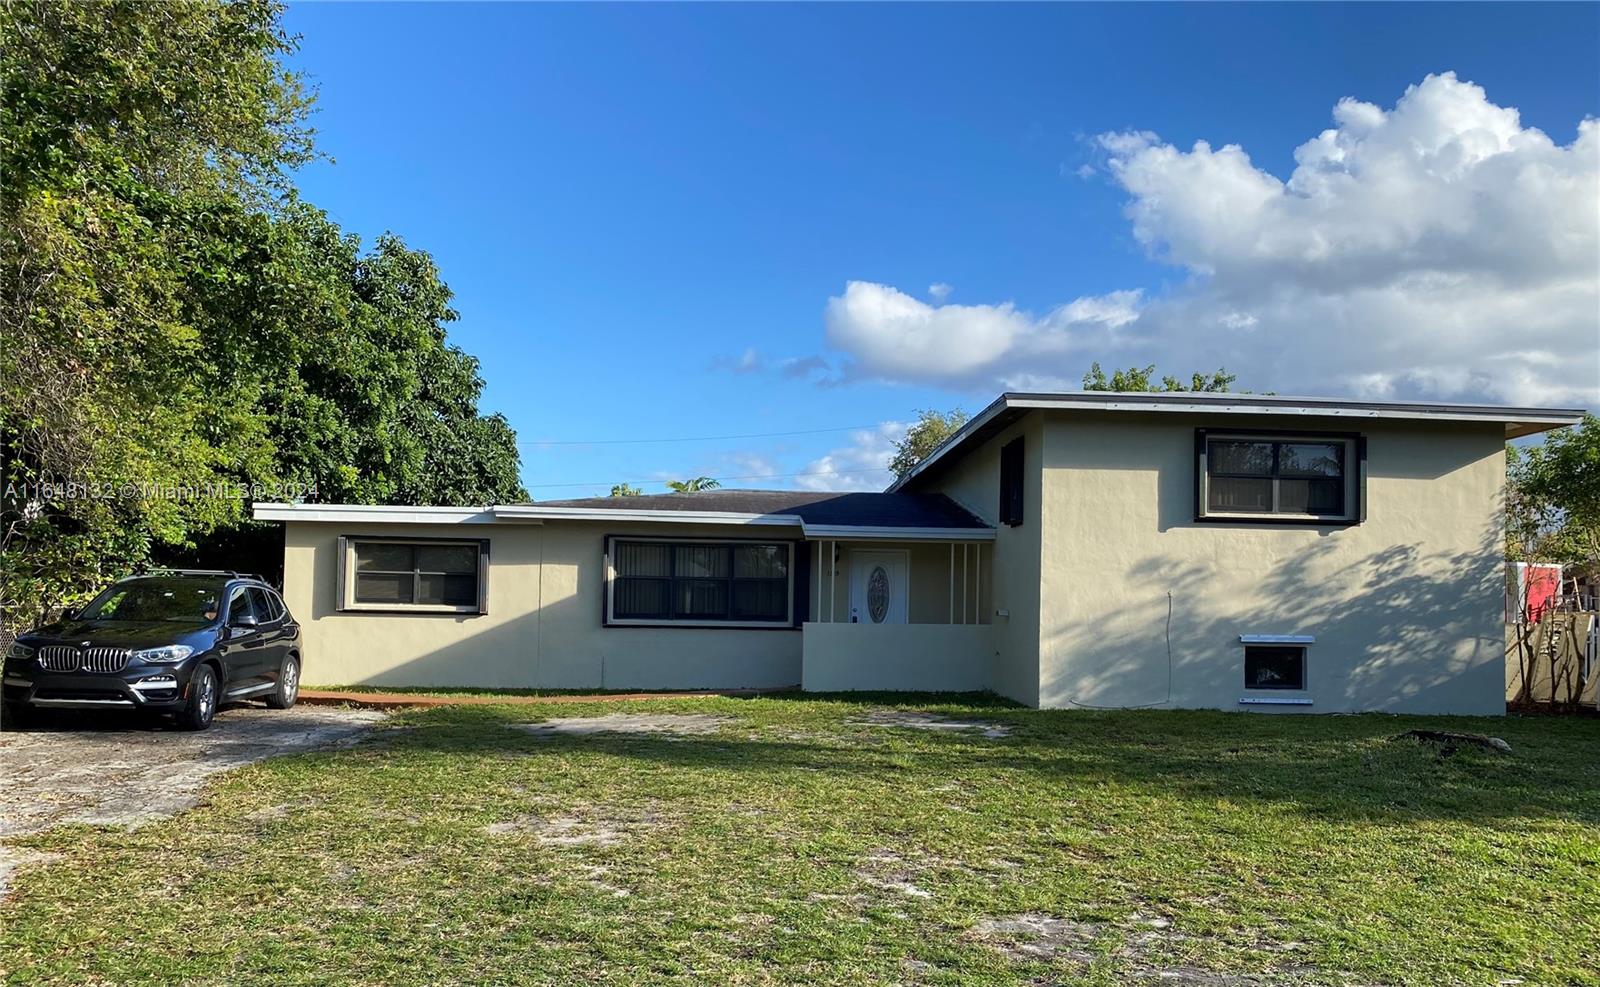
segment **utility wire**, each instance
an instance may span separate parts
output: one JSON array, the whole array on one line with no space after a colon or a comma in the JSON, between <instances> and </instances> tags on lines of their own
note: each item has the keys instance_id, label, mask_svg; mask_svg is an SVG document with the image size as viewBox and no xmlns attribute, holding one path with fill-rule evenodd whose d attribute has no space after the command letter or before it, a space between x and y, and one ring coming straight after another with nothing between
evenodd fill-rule
<instances>
[{"instance_id":1,"label":"utility wire","mask_svg":"<svg viewBox=\"0 0 1600 987\"><path fill-rule=\"evenodd\" d=\"M749 439L807 435L875 429L877 425L865 425L775 432L689 437L635 438L587 440L541 440L535 439L521 440L516 444L520 447L533 446L567 446L674 443Z\"/></svg>"},{"instance_id":2,"label":"utility wire","mask_svg":"<svg viewBox=\"0 0 1600 987\"><path fill-rule=\"evenodd\" d=\"M841 470L831 470L789 473L712 477L715 481L734 481L848 474L888 472L888 467L882 467ZM658 478L618 481L612 480L580 483L574 482L531 484L526 485L530 488L576 487L598 487L627 484L658 484L668 482Z\"/></svg>"}]
</instances>

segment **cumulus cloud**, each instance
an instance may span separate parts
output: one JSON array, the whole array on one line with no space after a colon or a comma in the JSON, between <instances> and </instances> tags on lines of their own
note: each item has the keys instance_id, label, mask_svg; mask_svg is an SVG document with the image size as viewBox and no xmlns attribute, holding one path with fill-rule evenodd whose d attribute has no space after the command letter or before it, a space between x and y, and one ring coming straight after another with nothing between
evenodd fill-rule
<instances>
[{"instance_id":1,"label":"cumulus cloud","mask_svg":"<svg viewBox=\"0 0 1600 987\"><path fill-rule=\"evenodd\" d=\"M949 295L953 289L951 285L941 282L935 282L928 287L927 294L936 302L943 302Z\"/></svg>"},{"instance_id":2,"label":"cumulus cloud","mask_svg":"<svg viewBox=\"0 0 1600 987\"><path fill-rule=\"evenodd\" d=\"M1281 392L1579 404L1600 404L1600 122L1586 118L1566 145L1523 123L1516 109L1493 104L1482 88L1446 72L1410 87L1391 109L1346 97L1333 108L1333 126L1297 147L1294 170L1285 181L1257 167L1243 147L1198 142L1185 151L1146 131L1102 134L1096 140L1111 180L1129 195L1126 212L1135 239L1154 257L1187 273L1183 285L1155 299L1122 290L1078 299L1038 316L1012 306L927 304L886 285L852 281L825 309L827 340L847 356L847 374L982 388L1074 384L1088 362L1155 363L1175 373L1226 365L1250 388Z\"/></svg>"},{"instance_id":3,"label":"cumulus cloud","mask_svg":"<svg viewBox=\"0 0 1600 987\"><path fill-rule=\"evenodd\" d=\"M806 465L794 483L800 489L818 491L881 491L892 481L893 477L887 467L894 454L894 444L905 436L909 423L892 421L881 423L873 428L852 432L848 445L835 449Z\"/></svg>"},{"instance_id":4,"label":"cumulus cloud","mask_svg":"<svg viewBox=\"0 0 1600 987\"><path fill-rule=\"evenodd\" d=\"M1037 318L1008 303L984 305L929 304L884 284L853 280L841 295L830 299L824 314L828 344L848 354L852 363L844 369L847 376L957 383L985 379L1014 380L1023 374L1021 368L1072 349L1114 343L1115 330L1138 319L1141 291L1117 291L1101 296L1079 298Z\"/></svg>"}]
</instances>

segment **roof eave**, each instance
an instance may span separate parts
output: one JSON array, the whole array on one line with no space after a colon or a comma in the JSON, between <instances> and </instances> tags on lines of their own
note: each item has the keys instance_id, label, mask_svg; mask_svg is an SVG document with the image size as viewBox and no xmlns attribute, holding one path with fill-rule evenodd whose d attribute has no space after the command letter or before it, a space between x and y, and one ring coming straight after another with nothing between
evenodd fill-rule
<instances>
[{"instance_id":1,"label":"roof eave","mask_svg":"<svg viewBox=\"0 0 1600 987\"><path fill-rule=\"evenodd\" d=\"M1058 394L1008 392L1001 395L885 491L896 493L965 443L973 435L1005 411L1059 410L1140 412L1188 414L1350 418L1360 420L1393 420L1502 423L1508 440L1581 423L1586 413L1583 409L1505 407L1421 402L1342 402L1330 399L1267 395L1143 392L1085 392Z\"/></svg>"}]
</instances>

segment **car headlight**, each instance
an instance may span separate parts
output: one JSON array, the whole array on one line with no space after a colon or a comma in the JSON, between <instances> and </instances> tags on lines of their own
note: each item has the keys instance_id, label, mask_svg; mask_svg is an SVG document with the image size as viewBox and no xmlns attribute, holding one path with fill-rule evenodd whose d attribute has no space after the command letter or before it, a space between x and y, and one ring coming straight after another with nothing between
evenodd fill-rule
<instances>
[{"instance_id":1,"label":"car headlight","mask_svg":"<svg viewBox=\"0 0 1600 987\"><path fill-rule=\"evenodd\" d=\"M172 645L160 647L133 651L129 656L131 660L146 663L171 663L180 662L194 653L194 648L184 645Z\"/></svg>"},{"instance_id":2,"label":"car headlight","mask_svg":"<svg viewBox=\"0 0 1600 987\"><path fill-rule=\"evenodd\" d=\"M5 657L22 660L32 658L36 649L18 642L12 642L5 653Z\"/></svg>"}]
</instances>

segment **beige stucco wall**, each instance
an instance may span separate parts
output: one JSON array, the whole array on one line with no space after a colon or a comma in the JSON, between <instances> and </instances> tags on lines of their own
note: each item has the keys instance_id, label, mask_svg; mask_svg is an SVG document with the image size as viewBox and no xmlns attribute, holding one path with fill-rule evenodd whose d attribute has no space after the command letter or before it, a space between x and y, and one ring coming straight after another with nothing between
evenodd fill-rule
<instances>
[{"instance_id":1,"label":"beige stucco wall","mask_svg":"<svg viewBox=\"0 0 1600 987\"><path fill-rule=\"evenodd\" d=\"M1180 707L1242 708L1243 661L1239 634L1314 634L1308 658L1308 711L1376 710L1494 714L1504 711L1500 501L1504 475L1504 442L1499 425L1424 425L1367 421L1358 426L1368 439L1367 520L1352 527L1321 527L1198 523L1193 520L1194 428L1284 428L1284 420L1216 416L1208 420L1159 415L1033 414L1043 427L1044 464L1039 583L1045 604L1040 633L1039 704L1043 706L1168 704ZM1351 419L1294 420L1295 429L1351 431ZM1170 641L1172 692L1167 695ZM1014 564L1002 551L1001 570Z\"/></svg>"},{"instance_id":2,"label":"beige stucco wall","mask_svg":"<svg viewBox=\"0 0 1600 987\"><path fill-rule=\"evenodd\" d=\"M670 528L589 522L464 525L358 525L290 521L285 536L285 600L304 626L305 679L308 683L525 688L718 688L794 686L800 682L801 632L797 629L606 628L602 626L604 536L611 534L760 537L762 532L686 525ZM337 540L340 535L404 535L408 536L489 538L492 543L486 614L474 616L336 612Z\"/></svg>"},{"instance_id":3,"label":"beige stucco wall","mask_svg":"<svg viewBox=\"0 0 1600 987\"><path fill-rule=\"evenodd\" d=\"M959 692L983 690L986 686L988 656L992 648L990 625L900 624L845 624L807 623L804 627L803 689L810 691L906 690Z\"/></svg>"},{"instance_id":4,"label":"beige stucco wall","mask_svg":"<svg viewBox=\"0 0 1600 987\"><path fill-rule=\"evenodd\" d=\"M1030 706L1039 703L1040 591L1041 533L1048 520L1040 511L1042 482L1043 426L1041 415L1028 415L926 482L913 486L917 492L942 492L997 530L995 543L984 551L991 568L985 573L990 597L982 606L994 629L986 677L987 688ZM1025 439L1025 523L1015 527L998 524L1000 447L1019 435Z\"/></svg>"}]
</instances>

